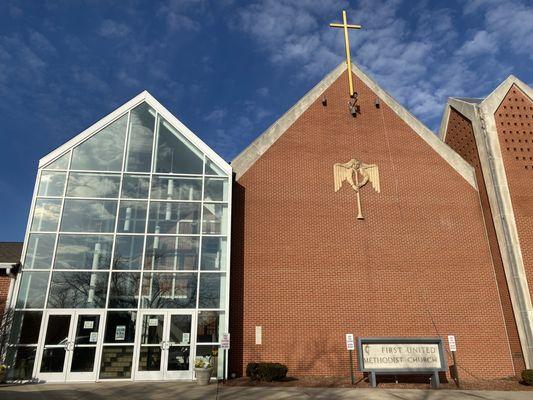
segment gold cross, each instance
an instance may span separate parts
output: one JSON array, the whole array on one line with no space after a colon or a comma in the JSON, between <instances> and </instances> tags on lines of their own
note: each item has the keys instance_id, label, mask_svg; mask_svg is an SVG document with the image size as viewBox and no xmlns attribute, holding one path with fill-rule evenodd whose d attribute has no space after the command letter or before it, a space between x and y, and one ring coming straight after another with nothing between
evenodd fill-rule
<instances>
[{"instance_id":1,"label":"gold cross","mask_svg":"<svg viewBox=\"0 0 533 400\"><path fill-rule=\"evenodd\" d=\"M330 23L330 27L339 28L344 28L344 33L346 52L346 59L348 70L349 83L350 97L354 97L354 90L351 65L350 48L348 29L362 29L361 25L351 25L347 24L347 14L345 10L342 11L343 19L343 24L335 23Z\"/></svg>"}]
</instances>

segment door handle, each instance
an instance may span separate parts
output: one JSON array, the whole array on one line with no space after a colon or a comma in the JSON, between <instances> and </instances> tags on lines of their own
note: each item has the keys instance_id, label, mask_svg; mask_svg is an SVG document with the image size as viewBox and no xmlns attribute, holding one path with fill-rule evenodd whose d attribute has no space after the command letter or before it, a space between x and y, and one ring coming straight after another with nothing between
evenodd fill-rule
<instances>
[{"instance_id":1,"label":"door handle","mask_svg":"<svg viewBox=\"0 0 533 400\"><path fill-rule=\"evenodd\" d=\"M64 347L66 351L73 351L74 347L74 342L70 341L67 341L64 343Z\"/></svg>"},{"instance_id":2,"label":"door handle","mask_svg":"<svg viewBox=\"0 0 533 400\"><path fill-rule=\"evenodd\" d=\"M160 348L163 350L168 350L170 346L170 342L166 341L162 341L160 344Z\"/></svg>"}]
</instances>

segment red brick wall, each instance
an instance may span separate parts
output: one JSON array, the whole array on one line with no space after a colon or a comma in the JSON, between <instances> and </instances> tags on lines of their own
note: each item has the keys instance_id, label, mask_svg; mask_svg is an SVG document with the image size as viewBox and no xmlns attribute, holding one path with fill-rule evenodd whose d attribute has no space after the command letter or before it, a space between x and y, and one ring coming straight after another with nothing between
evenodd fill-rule
<instances>
[{"instance_id":1,"label":"red brick wall","mask_svg":"<svg viewBox=\"0 0 533 400\"><path fill-rule=\"evenodd\" d=\"M9 295L10 279L11 278L6 277L0 277L0 316L2 315L5 309L8 293Z\"/></svg>"},{"instance_id":2,"label":"red brick wall","mask_svg":"<svg viewBox=\"0 0 533 400\"><path fill-rule=\"evenodd\" d=\"M515 368L515 372L519 374L523 370L525 366L522 350L519 338L503 264L499 247L488 197L483 173L480 162L478 150L471 121L451 107L445 139L445 142L451 147L475 168L479 190L480 200L482 207L487 234L502 307L505 319L505 324L513 357L513 361Z\"/></svg>"},{"instance_id":3,"label":"red brick wall","mask_svg":"<svg viewBox=\"0 0 533 400\"><path fill-rule=\"evenodd\" d=\"M532 190L533 178L533 101L526 96L519 88L513 85L495 113L495 118L505 171L508 182L519 238L530 293L533 297L533 194Z\"/></svg>"},{"instance_id":4,"label":"red brick wall","mask_svg":"<svg viewBox=\"0 0 533 400\"><path fill-rule=\"evenodd\" d=\"M379 109L373 104L377 96L356 77L355 82L360 98L361 114L354 118L347 112L347 78L344 73L326 92L327 107L317 100L235 184L232 236L231 319L232 342L230 372L242 373L249 361L277 361L286 363L292 375L347 375L349 370L343 335L350 332L358 336L417 336L456 335L460 363L469 373L486 378L512 375L514 371L480 205L478 192L472 187L383 103ZM356 194L347 185L335 194L333 187L333 164L347 161L352 158L379 165L382 193L375 193L368 185L361 192L365 221L356 221ZM263 345L255 345L255 325L263 328Z\"/></svg>"}]
</instances>

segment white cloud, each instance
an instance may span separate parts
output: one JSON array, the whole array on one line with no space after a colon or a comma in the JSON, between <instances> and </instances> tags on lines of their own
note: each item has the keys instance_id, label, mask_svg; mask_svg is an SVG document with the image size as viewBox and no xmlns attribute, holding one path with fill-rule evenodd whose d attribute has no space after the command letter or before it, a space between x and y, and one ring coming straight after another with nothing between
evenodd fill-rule
<instances>
[{"instance_id":1,"label":"white cloud","mask_svg":"<svg viewBox=\"0 0 533 400\"><path fill-rule=\"evenodd\" d=\"M457 51L457 55L469 57L485 54L495 54L498 50L498 46L493 35L484 30L478 31L472 39L464 43L461 48Z\"/></svg>"},{"instance_id":2,"label":"white cloud","mask_svg":"<svg viewBox=\"0 0 533 400\"><path fill-rule=\"evenodd\" d=\"M101 36L111 38L122 38L127 36L131 32L128 26L122 23L117 22L112 20L107 19L102 22L98 30L98 34Z\"/></svg>"},{"instance_id":3,"label":"white cloud","mask_svg":"<svg viewBox=\"0 0 533 400\"><path fill-rule=\"evenodd\" d=\"M207 121L211 122L220 123L224 118L227 114L227 112L225 109L217 108L212 111L204 117L204 120Z\"/></svg>"}]
</instances>

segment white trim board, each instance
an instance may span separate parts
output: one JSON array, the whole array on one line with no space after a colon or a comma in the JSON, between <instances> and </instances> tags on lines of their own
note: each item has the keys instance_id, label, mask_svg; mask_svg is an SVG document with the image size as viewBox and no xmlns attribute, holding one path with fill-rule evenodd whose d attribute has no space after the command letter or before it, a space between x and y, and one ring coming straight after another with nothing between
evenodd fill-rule
<instances>
[{"instance_id":1,"label":"white trim board","mask_svg":"<svg viewBox=\"0 0 533 400\"><path fill-rule=\"evenodd\" d=\"M333 84L346 69L346 64L343 62L333 70L321 81L305 95L279 119L257 138L231 162L236 175L236 179L240 178L270 147L320 96L327 88ZM444 143L431 131L402 106L354 63L352 63L352 72L360 79L416 133L473 187L477 188L474 169L452 149Z\"/></svg>"},{"instance_id":2,"label":"white trim board","mask_svg":"<svg viewBox=\"0 0 533 400\"><path fill-rule=\"evenodd\" d=\"M145 90L103 118L98 121L82 132L48 154L40 159L39 164L39 169L56 159L72 148L91 137L103 128L124 114L130 109L144 101L157 111L160 115L179 131L182 135L190 141L211 160L226 173L231 177L232 171L232 167L221 157L171 113L149 93Z\"/></svg>"}]
</instances>

